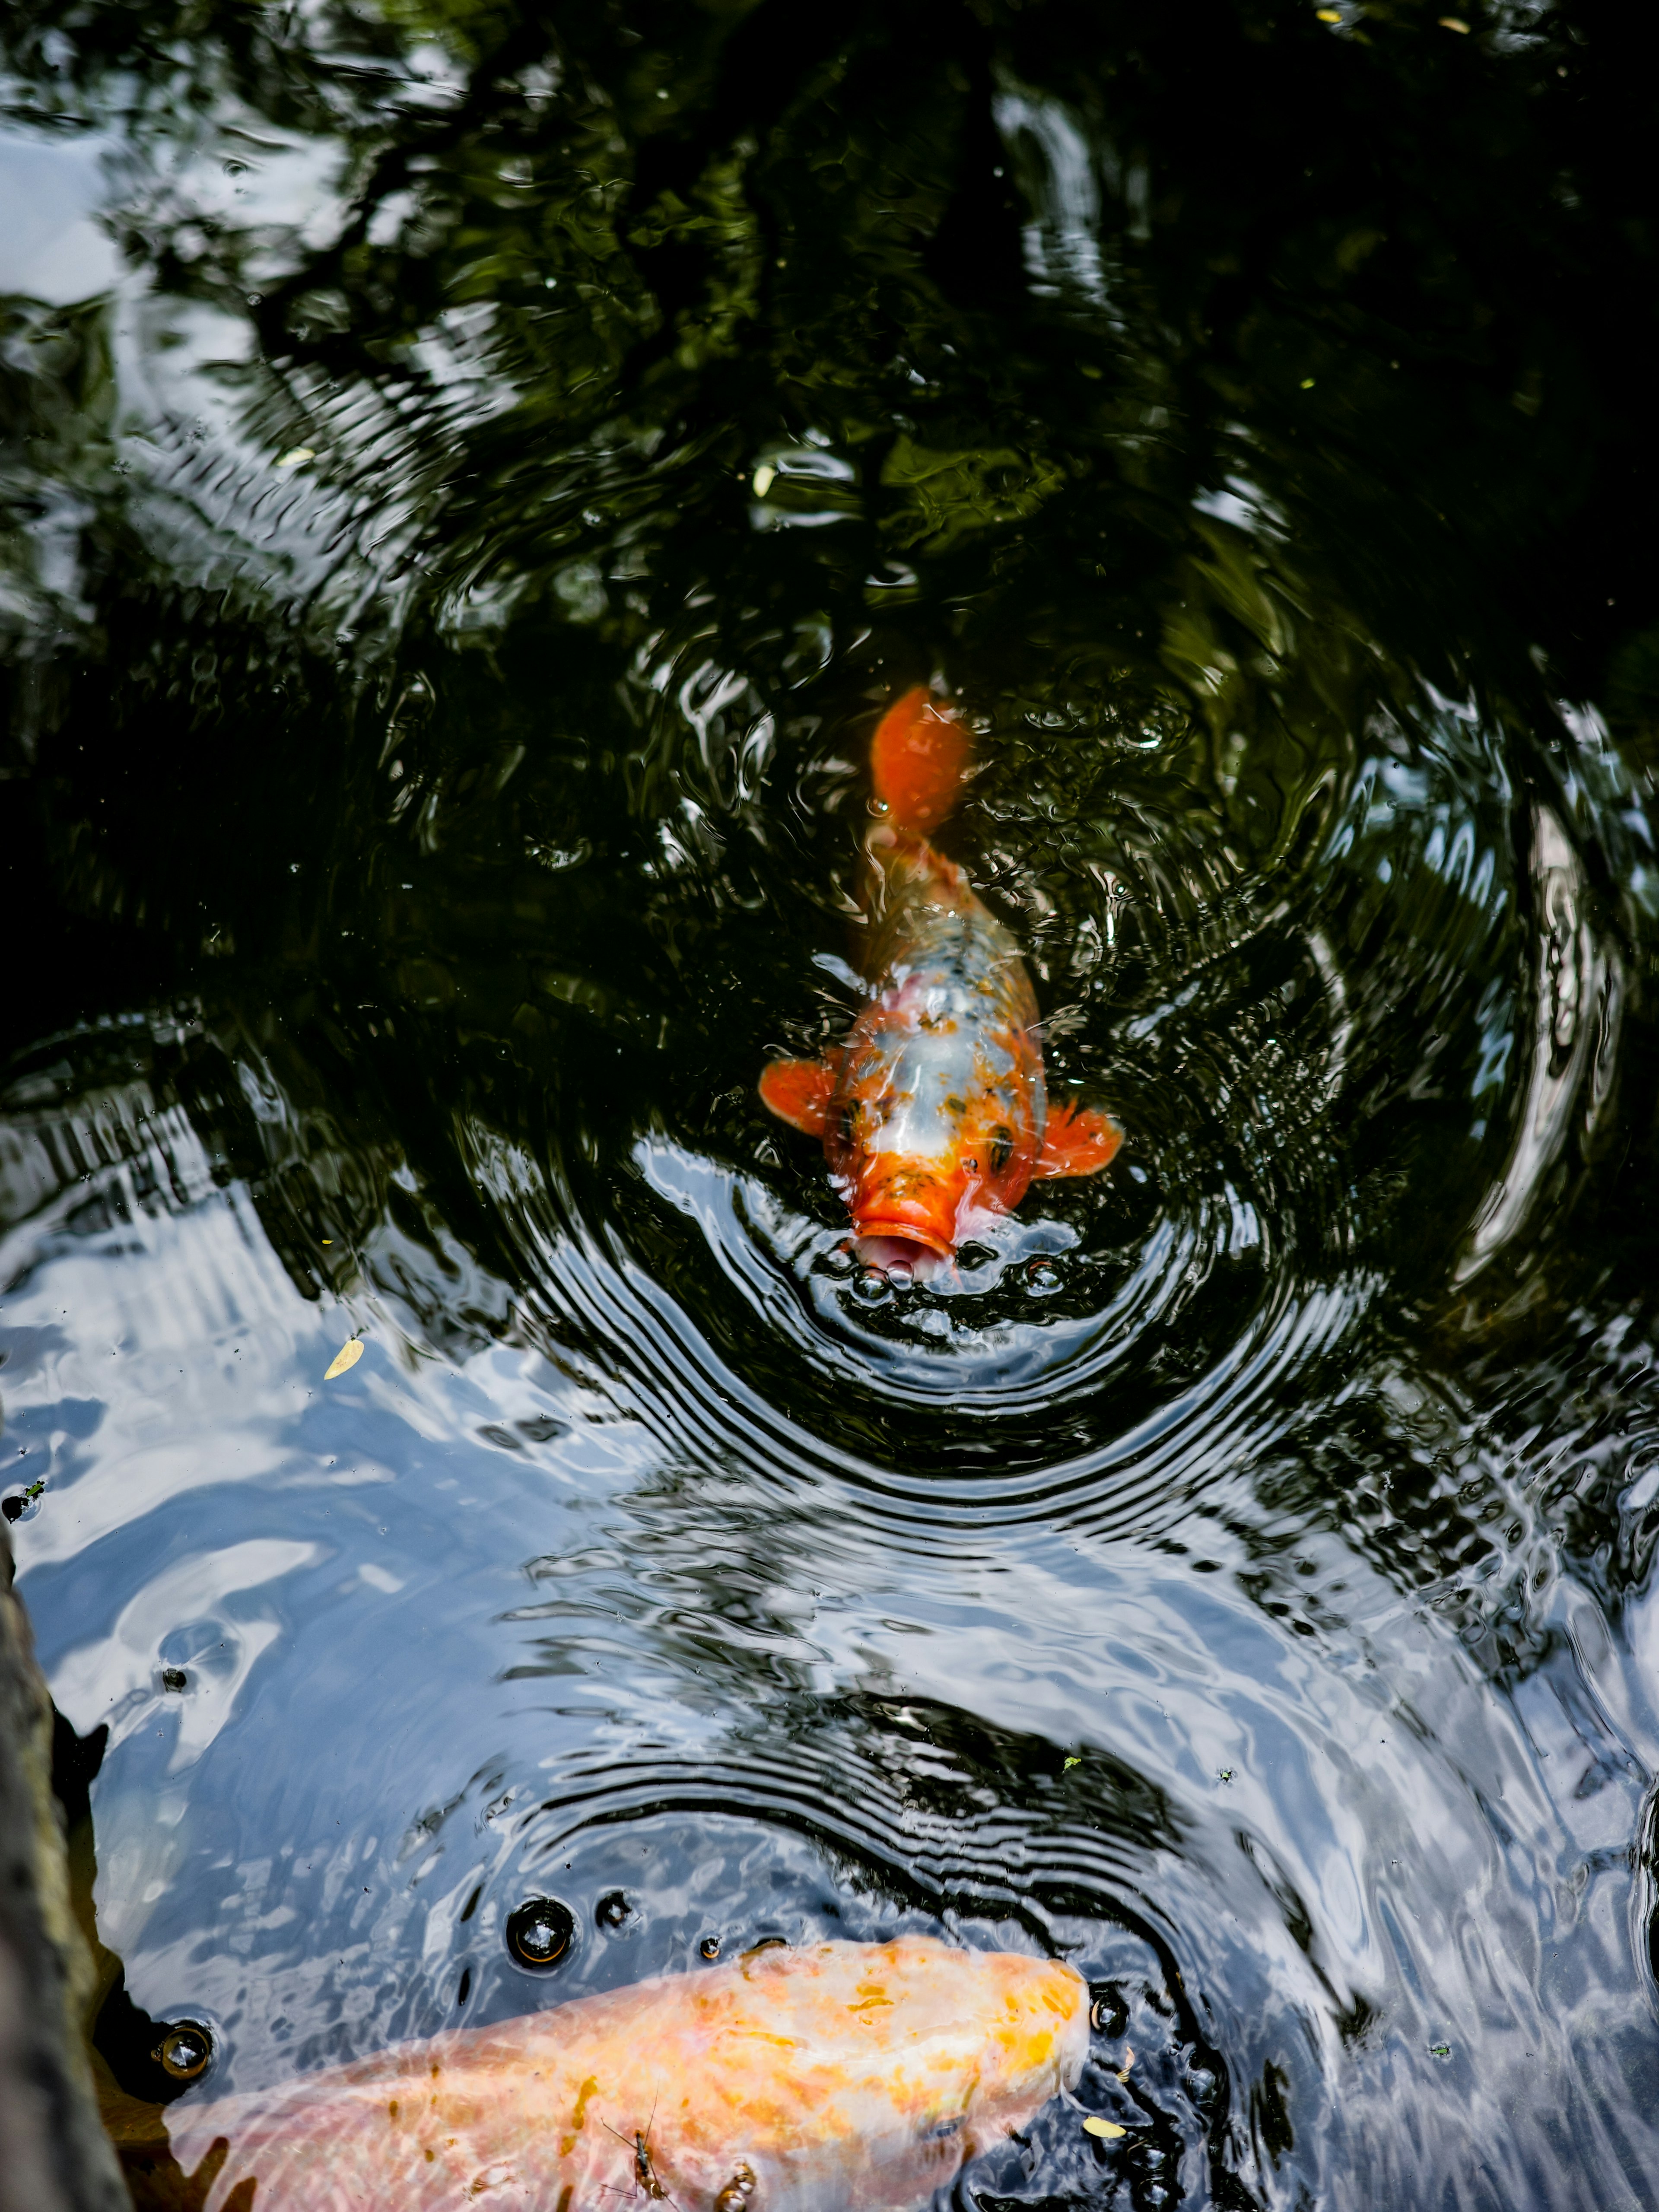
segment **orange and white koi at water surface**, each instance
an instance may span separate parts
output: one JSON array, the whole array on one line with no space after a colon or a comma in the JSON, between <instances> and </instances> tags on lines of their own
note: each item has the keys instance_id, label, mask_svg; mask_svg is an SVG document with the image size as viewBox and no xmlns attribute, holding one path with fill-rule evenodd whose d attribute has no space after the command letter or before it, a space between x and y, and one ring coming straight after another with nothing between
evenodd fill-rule
<instances>
[{"instance_id":1,"label":"orange and white koi at water surface","mask_svg":"<svg viewBox=\"0 0 1659 2212\"><path fill-rule=\"evenodd\" d=\"M866 975L872 994L845 1044L817 1060L778 1060L765 1068L759 1087L763 1103L797 1128L822 1139L835 1185L846 1200L860 1240L876 1258L953 1253L960 1242L1018 1205L1034 1178L1090 1175L1106 1166L1119 1148L1123 1133L1103 1111L1048 1105L1035 997L1015 940L928 839L957 804L969 764L969 740L960 724L917 686L889 709L872 740L871 777L880 818L866 840Z\"/></svg>"},{"instance_id":2,"label":"orange and white koi at water surface","mask_svg":"<svg viewBox=\"0 0 1659 2212\"><path fill-rule=\"evenodd\" d=\"M1054 2093L1077 2085L1089 2051L1089 1988L1072 1966L1015 1954L964 1951L928 1936L872 1943L835 1942L759 1949L726 1966L660 1977L491 2027L447 2033L268 2091L168 2107L167 2124L191 2206L226 2212L465 2212L476 2206L531 2212L609 2212L664 2203L681 2212L909 2212L951 2180L967 2159L1024 2126Z\"/></svg>"}]
</instances>

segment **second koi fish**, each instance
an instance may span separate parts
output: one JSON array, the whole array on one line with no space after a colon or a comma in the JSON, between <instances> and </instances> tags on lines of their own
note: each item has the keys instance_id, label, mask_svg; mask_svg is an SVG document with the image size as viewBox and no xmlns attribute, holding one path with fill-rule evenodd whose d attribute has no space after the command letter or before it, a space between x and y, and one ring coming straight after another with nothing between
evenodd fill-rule
<instances>
[{"instance_id":1,"label":"second koi fish","mask_svg":"<svg viewBox=\"0 0 1659 2212\"><path fill-rule=\"evenodd\" d=\"M928 1936L900 1936L879 1944L836 1941L762 1949L720 1968L658 1978L495 2026L445 2033L271 2089L167 2110L168 2128L191 2205L219 2212L614 2212L664 2203L674 2212L910 2212L951 2183L966 2160L1027 2124L1053 2094L1076 2086L1089 2053L1089 1989L1072 1965L1014 1954L960 1950Z\"/></svg>"},{"instance_id":2,"label":"second koi fish","mask_svg":"<svg viewBox=\"0 0 1659 2212\"><path fill-rule=\"evenodd\" d=\"M866 965L872 995L845 1044L818 1060L782 1060L768 1066L760 1080L761 1099L777 1115L823 1141L836 1187L845 1198L860 1237L947 1256L981 1224L1014 1209L1035 1178L1091 1175L1108 1164L1123 1140L1120 1127L1101 1110L1048 1107L1035 997L1015 940L928 839L956 805L969 763L969 741L960 725L917 686L887 711L872 742L872 784L884 815L866 839L866 908L872 918Z\"/></svg>"}]
</instances>

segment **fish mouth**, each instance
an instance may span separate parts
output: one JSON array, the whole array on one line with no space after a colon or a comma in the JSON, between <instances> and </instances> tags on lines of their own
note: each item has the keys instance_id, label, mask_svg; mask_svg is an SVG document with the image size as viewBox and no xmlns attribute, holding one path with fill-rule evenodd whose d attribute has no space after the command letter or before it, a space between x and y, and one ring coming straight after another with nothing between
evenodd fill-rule
<instances>
[{"instance_id":1,"label":"fish mouth","mask_svg":"<svg viewBox=\"0 0 1659 2212\"><path fill-rule=\"evenodd\" d=\"M917 1246L939 1256L949 1258L954 1249L952 1242L939 1235L934 1230L908 1219L875 1214L855 1216L854 1226L860 1240L894 1240Z\"/></svg>"}]
</instances>

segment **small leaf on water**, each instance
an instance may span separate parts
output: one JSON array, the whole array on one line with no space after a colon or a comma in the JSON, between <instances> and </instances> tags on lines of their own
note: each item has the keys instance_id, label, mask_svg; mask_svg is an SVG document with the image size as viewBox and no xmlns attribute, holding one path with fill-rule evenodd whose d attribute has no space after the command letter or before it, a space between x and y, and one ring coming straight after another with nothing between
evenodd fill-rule
<instances>
[{"instance_id":1,"label":"small leaf on water","mask_svg":"<svg viewBox=\"0 0 1659 2212\"><path fill-rule=\"evenodd\" d=\"M1080 1763L1080 1758L1077 1755L1068 1755L1064 1759L1062 1771L1067 1771Z\"/></svg>"},{"instance_id":2,"label":"small leaf on water","mask_svg":"<svg viewBox=\"0 0 1659 2212\"><path fill-rule=\"evenodd\" d=\"M314 450L307 447L299 447L289 450L277 459L276 465L278 468L285 470L301 465L317 458Z\"/></svg>"},{"instance_id":3,"label":"small leaf on water","mask_svg":"<svg viewBox=\"0 0 1659 2212\"><path fill-rule=\"evenodd\" d=\"M1097 2116L1091 2116L1083 2121L1084 2131L1102 2139L1114 2139L1124 2136L1127 2131L1123 2126Z\"/></svg>"},{"instance_id":4,"label":"small leaf on water","mask_svg":"<svg viewBox=\"0 0 1659 2212\"><path fill-rule=\"evenodd\" d=\"M1451 2046L1443 2040L1431 2045L1428 2048L1430 2055L1443 2060L1451 2057Z\"/></svg>"},{"instance_id":5,"label":"small leaf on water","mask_svg":"<svg viewBox=\"0 0 1659 2212\"><path fill-rule=\"evenodd\" d=\"M325 1371L324 1380L331 1380L346 1372L356 1364L362 1355L364 1346L362 1338L352 1338L346 1342Z\"/></svg>"}]
</instances>

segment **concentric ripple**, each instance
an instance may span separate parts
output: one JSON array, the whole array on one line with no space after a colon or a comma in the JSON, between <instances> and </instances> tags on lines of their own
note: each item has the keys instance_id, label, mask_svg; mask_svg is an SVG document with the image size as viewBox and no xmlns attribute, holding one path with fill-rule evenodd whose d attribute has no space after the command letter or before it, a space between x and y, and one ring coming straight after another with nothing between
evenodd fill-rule
<instances>
[{"instance_id":1,"label":"concentric ripple","mask_svg":"<svg viewBox=\"0 0 1659 2212\"><path fill-rule=\"evenodd\" d=\"M1583 126L1621 67L1618 13L1407 21L1401 11L966 9L311 8L40 3L0 21L0 165L26 215L0 242L0 664L14 1049L0 1074L0 1508L56 1702L76 1910L94 1946L98 2078L141 2211L195 2201L167 2145L173 2106L780 1941L912 1929L1073 1960L1091 1982L1094 2037L1083 2082L957 2179L955 2210L1650 2212L1659 1763L1659 1313L1654 1290L1656 638L1650 620L1643 111ZM870 732L908 684L948 695L974 737L971 781L939 840L1022 947L1053 1097L1109 1106L1127 1136L1108 1172L1035 1191L943 1267L864 1265L816 1149L760 1109L765 1061L835 1044L857 1016Z\"/></svg>"}]
</instances>

